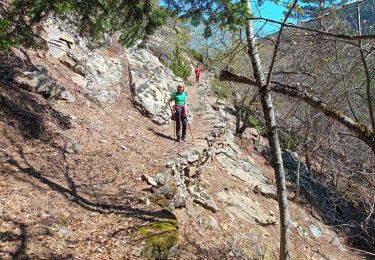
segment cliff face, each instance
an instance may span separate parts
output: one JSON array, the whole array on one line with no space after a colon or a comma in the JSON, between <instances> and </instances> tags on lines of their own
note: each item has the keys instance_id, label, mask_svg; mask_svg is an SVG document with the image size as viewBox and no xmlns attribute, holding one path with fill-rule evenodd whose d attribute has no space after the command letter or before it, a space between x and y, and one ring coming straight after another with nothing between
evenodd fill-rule
<instances>
[{"instance_id":1,"label":"cliff face","mask_svg":"<svg viewBox=\"0 0 375 260\"><path fill-rule=\"evenodd\" d=\"M153 39L147 44L125 50L114 42L93 50L86 47L84 40L76 37L74 32L56 27L52 21L48 26L49 51L13 50L0 53L2 75L0 97L0 175L1 247L0 258L30 258L135 259L139 258L160 259L238 259L271 258L278 255L278 214L273 173L266 159L249 144L244 145L233 136L234 119L230 112L230 104L219 102L211 94L207 75L203 70L204 83L187 86L190 109L189 113L194 115L194 122L189 125L188 143L175 143L173 125L169 121L169 112L163 105L169 95L182 80L174 76L151 47ZM340 238L314 215L315 211L292 201L290 207L292 222L291 236L293 253L296 258L313 259L330 256L334 251L336 259L356 259L355 255L345 249ZM253 128L249 137L260 143L256 150L266 150L267 142ZM295 154L285 151L291 173L297 161ZM156 35L158 45L171 39ZM60 86L72 97L67 100L62 94Z\"/></svg>"}]
</instances>

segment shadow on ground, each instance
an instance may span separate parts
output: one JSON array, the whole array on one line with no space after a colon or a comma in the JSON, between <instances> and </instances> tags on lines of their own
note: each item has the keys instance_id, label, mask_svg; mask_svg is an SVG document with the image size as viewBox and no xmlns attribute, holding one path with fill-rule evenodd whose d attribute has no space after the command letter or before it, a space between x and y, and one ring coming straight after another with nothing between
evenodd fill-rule
<instances>
[{"instance_id":1,"label":"shadow on ground","mask_svg":"<svg viewBox=\"0 0 375 260\"><path fill-rule=\"evenodd\" d=\"M148 130L157 136L163 138L170 140L175 141L175 139L168 135L166 135L155 130L151 128L148 128Z\"/></svg>"},{"instance_id":2,"label":"shadow on ground","mask_svg":"<svg viewBox=\"0 0 375 260\"><path fill-rule=\"evenodd\" d=\"M69 129L71 125L70 118L55 110L49 101L38 95L24 90L12 82L12 78L23 71L31 69L34 65L30 64L25 60L16 57L9 52L0 52L0 101L0 126L4 126L0 131L0 175L12 178L17 182L23 182L44 192L51 190L61 194L67 203L72 203L90 212L97 212L103 214L114 214L147 222L155 222L161 219L176 219L173 214L165 210L146 210L133 205L135 201L139 202L138 197L130 191L121 191L121 203L118 203L118 194L108 194L101 190L96 190L88 185L81 184L77 185L68 162L62 138L59 132ZM28 240L28 230L29 226L9 217L7 221L18 228L19 232L8 231L0 232L0 241L7 243L13 242L18 246L10 253L13 259L25 259L29 257L26 252ZM72 256L49 255L46 259L71 259ZM155 131L157 135L165 138L169 137ZM24 150L31 148L36 150L31 153ZM96 185L104 185L98 179ZM111 184L111 180L104 184Z\"/></svg>"},{"instance_id":3,"label":"shadow on ground","mask_svg":"<svg viewBox=\"0 0 375 260\"><path fill-rule=\"evenodd\" d=\"M366 209L370 208L370 205L360 204L355 204L344 197L332 187L328 187L311 178L305 165L301 163L300 176L301 193L306 201L319 216L325 225L332 227L338 233L345 236L347 238L348 246L357 249L372 253L375 253L375 247L373 246L375 243L375 222L371 221L364 222L368 214ZM284 151L282 155L284 164L284 168L286 172L286 179L292 183L296 183L296 177L297 161L292 157L291 153ZM363 257L367 257L367 259L374 259L373 256L369 256L369 254L364 254ZM269 157L270 151L266 149L265 154L268 159Z\"/></svg>"}]
</instances>

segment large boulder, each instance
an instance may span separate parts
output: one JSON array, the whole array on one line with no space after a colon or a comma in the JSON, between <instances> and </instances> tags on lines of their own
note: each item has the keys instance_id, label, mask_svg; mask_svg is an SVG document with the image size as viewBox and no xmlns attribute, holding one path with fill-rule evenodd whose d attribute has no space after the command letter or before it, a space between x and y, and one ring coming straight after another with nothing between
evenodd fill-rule
<instances>
[{"instance_id":1,"label":"large boulder","mask_svg":"<svg viewBox=\"0 0 375 260\"><path fill-rule=\"evenodd\" d=\"M184 83L182 79L175 76L171 70L163 65L156 56L153 55L152 52L144 48L132 48L128 50L128 55L130 70L131 88L133 95L134 103L157 124L162 125L168 123L170 120L170 111L164 106L169 98L171 93L176 90L177 86Z\"/></svg>"},{"instance_id":2,"label":"large boulder","mask_svg":"<svg viewBox=\"0 0 375 260\"><path fill-rule=\"evenodd\" d=\"M99 41L92 44L90 40L83 38L78 35L78 31L74 24L67 21L62 22L55 17L51 16L43 23L43 28L45 32L43 36L47 39L49 53L52 57L59 60L77 74L72 77L72 81L82 88L88 97L101 104L114 102L119 95L121 91L124 72L124 67L120 57L113 57L98 49L94 51L87 46L98 45L108 47L111 42L105 37Z\"/></svg>"},{"instance_id":3,"label":"large boulder","mask_svg":"<svg viewBox=\"0 0 375 260\"><path fill-rule=\"evenodd\" d=\"M74 76L72 77L72 81L82 88L84 92L88 95L88 97L96 101L101 104L114 102L120 95L122 88L122 83L124 76L124 65L120 59L115 57L110 57L102 52L100 51L95 51L90 53L82 52L78 50L68 52L67 56L60 60L61 62L70 68L74 72Z\"/></svg>"},{"instance_id":4,"label":"large boulder","mask_svg":"<svg viewBox=\"0 0 375 260\"><path fill-rule=\"evenodd\" d=\"M101 103L114 102L119 96L121 91L122 85L123 74L124 70L121 61L118 59L105 56L98 53L92 53L87 56L81 61L81 65L85 68L86 72L86 78L88 82L84 90L91 97L95 99Z\"/></svg>"}]
</instances>

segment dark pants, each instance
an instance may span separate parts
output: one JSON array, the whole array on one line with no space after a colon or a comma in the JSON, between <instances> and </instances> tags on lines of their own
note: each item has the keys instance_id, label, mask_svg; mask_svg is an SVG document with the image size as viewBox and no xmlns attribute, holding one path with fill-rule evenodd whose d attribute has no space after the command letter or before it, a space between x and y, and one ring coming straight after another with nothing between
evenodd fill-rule
<instances>
[{"instance_id":1,"label":"dark pants","mask_svg":"<svg viewBox=\"0 0 375 260\"><path fill-rule=\"evenodd\" d=\"M183 138L181 139L185 139L186 136L187 120L186 116L183 117L182 114L182 108L177 108L175 111L176 129L176 135L178 139ZM182 136L181 133L181 124L182 126Z\"/></svg>"}]
</instances>

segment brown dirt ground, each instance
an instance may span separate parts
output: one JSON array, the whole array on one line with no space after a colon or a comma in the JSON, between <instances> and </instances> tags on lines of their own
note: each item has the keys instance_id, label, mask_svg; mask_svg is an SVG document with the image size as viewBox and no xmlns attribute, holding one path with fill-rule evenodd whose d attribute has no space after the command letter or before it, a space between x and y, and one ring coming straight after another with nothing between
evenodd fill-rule
<instances>
[{"instance_id":1,"label":"brown dirt ground","mask_svg":"<svg viewBox=\"0 0 375 260\"><path fill-rule=\"evenodd\" d=\"M115 103L100 107L87 101L82 91L70 82L70 70L58 62L47 57L41 52L29 52L34 64L43 64L49 69L49 75L68 88L77 98L75 103L47 100L36 94L28 92L9 82L0 82L0 222L0 259L132 259L132 244L129 234L135 232L139 226L163 217L164 211L157 205L146 206L141 201L142 197L148 196L148 186L139 180L142 174L154 175L169 160L175 158L179 152L195 146L192 141L180 144L173 141L173 126L161 127L154 124L135 109L131 101L128 77L124 78L123 93ZM228 242L232 234L249 232L256 235L256 240L248 248L254 254L259 245L271 258L276 260L279 226L262 227L239 220L232 221L219 204L220 211L214 214L189 201L188 208L173 211L179 222L181 259L220 259L235 258L228 253L247 241ZM277 213L277 202L252 193L245 184L233 178L215 162L205 171L203 184L211 194L230 188L255 199L261 205ZM314 255L316 259L327 258L332 259L357 259L354 254L338 252L336 257L330 253L338 251L325 238L302 240L292 228L291 235L291 250L298 259L307 259L306 255ZM31 67L12 51L1 55L4 66L13 66L16 74ZM190 216L194 212L204 217L215 216L220 226L220 231L212 231L198 227ZM196 139L203 138L210 132L201 110L194 115L193 133ZM63 130L75 138L81 146L80 154L66 154L63 150L64 143L59 132ZM292 218L302 225L308 223L311 218L301 205L291 202L290 207ZM273 181L273 171L266 163L265 159L249 148L255 162L265 173L269 179ZM127 68L126 56L117 49L107 50L107 55L123 57L125 72ZM188 87L190 103L197 101L196 86ZM206 102L214 102L213 98L207 98Z\"/></svg>"}]
</instances>

